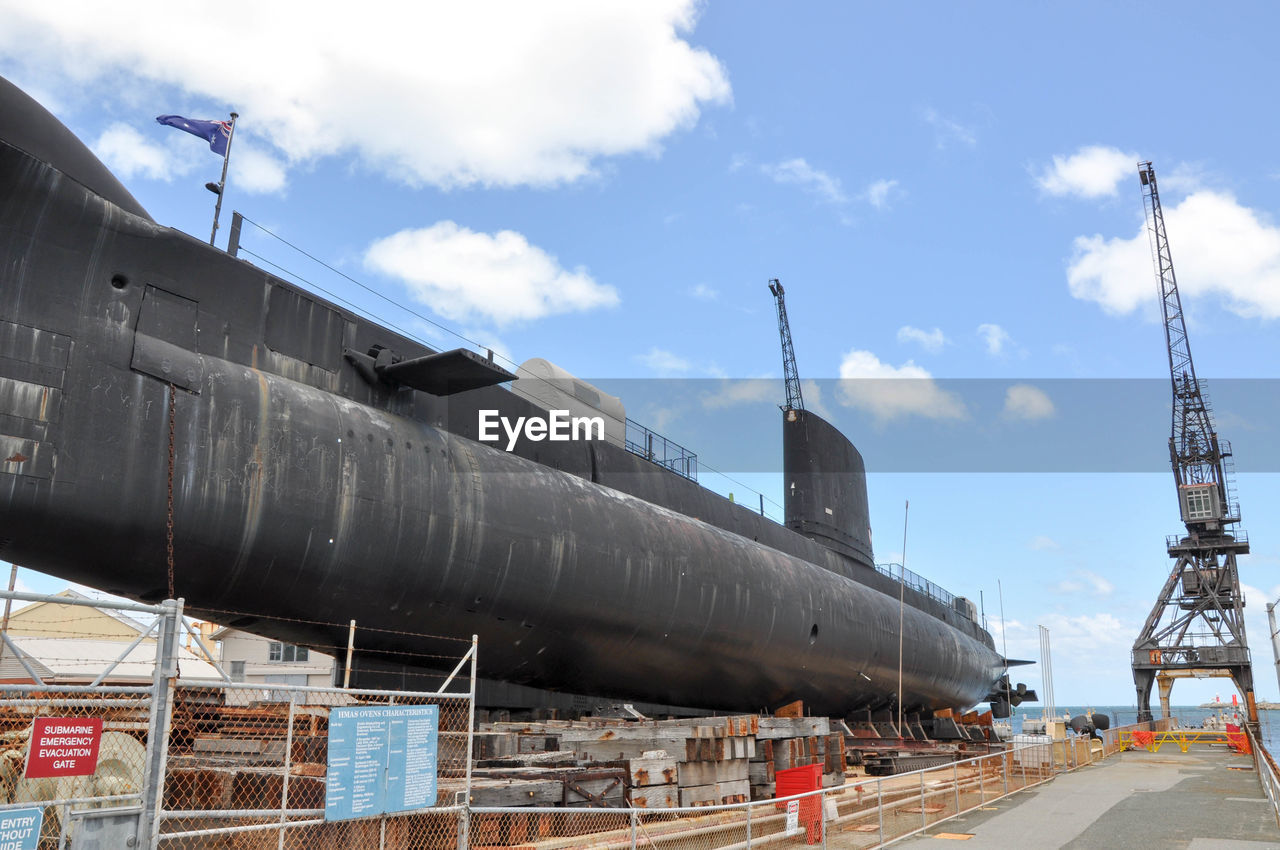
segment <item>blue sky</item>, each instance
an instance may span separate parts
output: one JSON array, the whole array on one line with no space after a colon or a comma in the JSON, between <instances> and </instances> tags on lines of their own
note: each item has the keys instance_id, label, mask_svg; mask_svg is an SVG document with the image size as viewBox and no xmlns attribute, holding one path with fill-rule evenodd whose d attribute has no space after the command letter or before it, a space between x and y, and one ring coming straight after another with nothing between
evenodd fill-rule
<instances>
[{"instance_id":1,"label":"blue sky","mask_svg":"<svg viewBox=\"0 0 1280 850\"><path fill-rule=\"evenodd\" d=\"M1280 166L1273 109L1275 8L1265 4L1073 4L1069 6L715 2L408 4L314 5L303 19L237 1L198 10L144 0L127 17L100 3L43 7L1 0L0 72L35 95L96 149L158 221L207 239L220 161L197 139L153 122L163 112L210 119L239 111L220 245L234 210L421 315L396 310L250 226L247 249L440 346L461 344L420 315L517 360L540 355L587 379L637 390L629 411L686 444L733 482L704 471L703 483L755 504L746 484L781 502L776 468L738 455L734 441L769 443L779 385L735 382L782 375L768 278L785 283L799 365L817 404L867 453L877 560L900 559L903 501L912 501L907 566L961 595L983 597L996 637L1000 580L1011 656L1037 657L1037 623L1051 628L1059 704L1132 702L1127 652L1168 570L1162 539L1178 529L1158 382L1168 377L1135 161L1155 161L1199 373L1216 387L1221 434L1236 444L1241 504L1255 553L1242 561L1259 695L1277 695L1262 606L1280 595L1274 403L1280 308ZM664 393L738 394L714 427L704 407L663 404ZM1146 460L1130 463L1082 451L1075 437L1090 429L1101 447L1114 432ZM1230 688L1214 682L1178 684L1175 701L1198 702ZM60 582L24 573L26 586L56 590ZM907 463L913 441L938 465Z\"/></svg>"}]
</instances>

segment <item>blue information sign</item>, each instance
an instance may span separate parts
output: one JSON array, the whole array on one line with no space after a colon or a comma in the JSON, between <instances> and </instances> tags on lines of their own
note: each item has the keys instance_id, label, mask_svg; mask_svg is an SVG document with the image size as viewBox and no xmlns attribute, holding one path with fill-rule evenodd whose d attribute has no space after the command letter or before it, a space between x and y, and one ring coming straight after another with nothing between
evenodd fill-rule
<instances>
[{"instance_id":1,"label":"blue information sign","mask_svg":"<svg viewBox=\"0 0 1280 850\"><path fill-rule=\"evenodd\" d=\"M0 811L0 847L4 850L37 850L43 819L43 808L39 807L18 809L9 809Z\"/></svg>"},{"instance_id":2,"label":"blue information sign","mask_svg":"<svg viewBox=\"0 0 1280 850\"><path fill-rule=\"evenodd\" d=\"M342 820L428 807L435 804L437 793L438 707L433 706L344 707L330 709L325 814L326 820Z\"/></svg>"}]
</instances>

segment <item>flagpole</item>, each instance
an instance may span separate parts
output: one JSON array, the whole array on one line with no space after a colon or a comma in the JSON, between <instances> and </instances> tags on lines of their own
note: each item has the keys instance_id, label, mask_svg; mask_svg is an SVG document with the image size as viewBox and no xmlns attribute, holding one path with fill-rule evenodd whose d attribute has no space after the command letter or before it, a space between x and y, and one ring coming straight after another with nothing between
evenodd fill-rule
<instances>
[{"instance_id":1,"label":"flagpole","mask_svg":"<svg viewBox=\"0 0 1280 850\"><path fill-rule=\"evenodd\" d=\"M231 121L220 181L217 185L217 199L210 240L210 246L214 245L219 223L220 212L225 186L231 148L234 135L236 121L239 115L235 112L230 112Z\"/></svg>"},{"instance_id":2,"label":"flagpole","mask_svg":"<svg viewBox=\"0 0 1280 850\"><path fill-rule=\"evenodd\" d=\"M903 648L904 626L905 592L905 558L907 538L907 529L909 513L909 500L904 500L904 528L902 552L902 562L900 570L900 602L898 672L898 697L897 701L898 713L898 729L900 739L905 737L902 726L903 714Z\"/></svg>"}]
</instances>

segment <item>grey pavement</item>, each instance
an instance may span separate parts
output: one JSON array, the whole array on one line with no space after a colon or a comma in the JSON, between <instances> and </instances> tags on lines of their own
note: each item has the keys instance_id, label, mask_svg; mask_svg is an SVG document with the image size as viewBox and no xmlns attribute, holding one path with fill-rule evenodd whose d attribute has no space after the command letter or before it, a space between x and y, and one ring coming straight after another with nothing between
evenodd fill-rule
<instances>
[{"instance_id":1,"label":"grey pavement","mask_svg":"<svg viewBox=\"0 0 1280 850\"><path fill-rule=\"evenodd\" d=\"M993 811L975 811L933 826L925 833L896 845L913 849L952 847L976 850L983 848L1067 848L1071 850L1124 850L1132 848L1207 850L1280 850L1280 828L1247 756L1232 754L1222 745L1195 745L1185 754L1168 744L1158 753L1126 752L992 804ZM932 837L935 833L972 834L972 838L960 841Z\"/></svg>"}]
</instances>

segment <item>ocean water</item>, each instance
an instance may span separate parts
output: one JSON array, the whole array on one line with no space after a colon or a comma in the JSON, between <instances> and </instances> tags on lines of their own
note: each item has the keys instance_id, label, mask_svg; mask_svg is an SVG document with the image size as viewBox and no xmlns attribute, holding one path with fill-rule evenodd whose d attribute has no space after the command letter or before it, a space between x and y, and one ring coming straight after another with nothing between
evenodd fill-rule
<instances>
[{"instance_id":1,"label":"ocean water","mask_svg":"<svg viewBox=\"0 0 1280 850\"><path fill-rule=\"evenodd\" d=\"M1136 723L1137 711L1135 706L1098 706L1058 706L1056 713L1058 717L1068 714L1073 717L1084 713L1091 708L1094 713L1107 714L1110 718L1112 727ZM1267 748L1273 755L1280 754L1280 710L1259 710L1259 717L1261 736ZM1179 724L1184 727L1199 727L1205 719L1218 713L1218 708L1209 709L1196 706L1171 706L1171 714L1179 720ZM1023 719L1028 718L1039 719L1043 713L1042 707L1029 704L1015 709L1012 719L1012 728L1015 733L1020 733ZM1222 709L1230 718L1232 710L1229 702L1223 704ZM1153 715L1160 717L1160 709L1157 702L1153 707Z\"/></svg>"}]
</instances>

